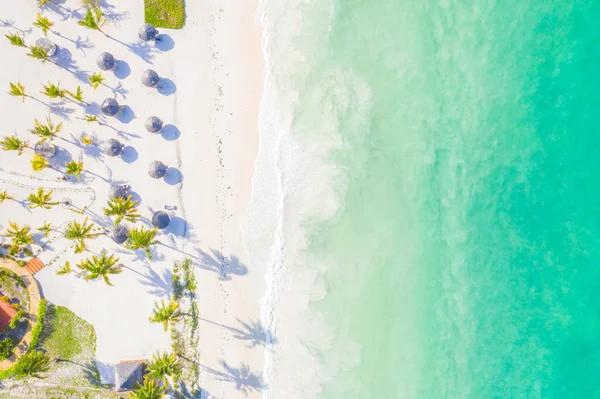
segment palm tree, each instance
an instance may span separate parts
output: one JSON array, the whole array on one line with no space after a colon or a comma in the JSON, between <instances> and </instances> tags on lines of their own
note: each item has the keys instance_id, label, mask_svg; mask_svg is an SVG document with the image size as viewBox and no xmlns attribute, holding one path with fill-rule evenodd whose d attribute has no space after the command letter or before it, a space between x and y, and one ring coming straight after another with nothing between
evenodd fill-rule
<instances>
[{"instance_id":1,"label":"palm tree","mask_svg":"<svg viewBox=\"0 0 600 399\"><path fill-rule=\"evenodd\" d=\"M49 61L54 64L54 62L50 60L50 56L47 52L42 46L38 46L34 45L34 46L29 47L30 52L26 54L31 57L42 61L43 62Z\"/></svg>"},{"instance_id":2,"label":"palm tree","mask_svg":"<svg viewBox=\"0 0 600 399\"><path fill-rule=\"evenodd\" d=\"M36 193L31 193L28 198L29 202L32 206L34 208L42 207L49 210L52 206L59 204L59 202L52 202L51 197L53 190L48 191L50 192L44 192L43 188L39 187Z\"/></svg>"},{"instance_id":3,"label":"palm tree","mask_svg":"<svg viewBox=\"0 0 600 399\"><path fill-rule=\"evenodd\" d=\"M153 314L149 318L150 322L155 323L163 323L165 333L167 331L169 323L174 323L179 322L183 314L179 310L179 302L173 299L171 299L167 305L163 299L160 303L155 302L155 309L153 310Z\"/></svg>"},{"instance_id":4,"label":"palm tree","mask_svg":"<svg viewBox=\"0 0 600 399\"><path fill-rule=\"evenodd\" d=\"M47 160L42 156L38 154L34 154L34 156L32 160L31 159L31 164L34 171L40 171L44 169L49 166L49 164Z\"/></svg>"},{"instance_id":5,"label":"palm tree","mask_svg":"<svg viewBox=\"0 0 600 399\"><path fill-rule=\"evenodd\" d=\"M164 352L154 354L152 361L148 365L148 370L149 372L148 377L162 380L164 384L167 384L167 377L169 376L174 378L181 373L181 365L178 358L175 353L170 353Z\"/></svg>"},{"instance_id":6,"label":"palm tree","mask_svg":"<svg viewBox=\"0 0 600 399\"><path fill-rule=\"evenodd\" d=\"M72 175L76 176L78 181L82 180L81 179L81 174L83 170L83 162L79 162L72 160L65 165L66 169L65 173L68 175Z\"/></svg>"},{"instance_id":7,"label":"palm tree","mask_svg":"<svg viewBox=\"0 0 600 399\"><path fill-rule=\"evenodd\" d=\"M37 378L44 378L39 374L46 372L50 369L50 364L51 360L49 355L40 351L33 350L20 357L15 366L15 375L18 380L27 376L31 376Z\"/></svg>"},{"instance_id":8,"label":"palm tree","mask_svg":"<svg viewBox=\"0 0 600 399\"><path fill-rule=\"evenodd\" d=\"M161 399L165 396L166 388L160 384L158 380L151 378L145 378L142 384L138 384L137 387L133 392L129 392L129 397L133 399Z\"/></svg>"},{"instance_id":9,"label":"palm tree","mask_svg":"<svg viewBox=\"0 0 600 399\"><path fill-rule=\"evenodd\" d=\"M77 265L82 271L78 274L86 273L85 279L90 280L102 277L107 285L112 285L109 279L109 274L120 274L122 271L122 266L117 264L120 258L116 258L114 254L107 256L104 251L100 257L94 256L83 260Z\"/></svg>"},{"instance_id":10,"label":"palm tree","mask_svg":"<svg viewBox=\"0 0 600 399\"><path fill-rule=\"evenodd\" d=\"M1 142L0 140L0 145L4 151L17 151L20 156L24 149L28 147L28 142L22 141L15 135L11 136L5 136Z\"/></svg>"},{"instance_id":11,"label":"palm tree","mask_svg":"<svg viewBox=\"0 0 600 399\"><path fill-rule=\"evenodd\" d=\"M0 192L0 204L4 202L6 200L13 200L14 198L9 195L7 191L8 190L3 190L5 191Z\"/></svg>"},{"instance_id":12,"label":"palm tree","mask_svg":"<svg viewBox=\"0 0 600 399\"><path fill-rule=\"evenodd\" d=\"M37 19L36 20L32 25L41 29L46 37L47 37L47 32L50 31L54 33L51 28L54 24L54 23L50 21L47 17L43 17L42 15L38 13L37 15Z\"/></svg>"},{"instance_id":13,"label":"palm tree","mask_svg":"<svg viewBox=\"0 0 600 399\"><path fill-rule=\"evenodd\" d=\"M105 209L104 207L104 212L106 216L117 216L114 222L115 225L119 223L124 219L130 222L135 223L140 216L137 209L138 202L131 199L133 197L130 196L126 199L120 197L116 197L109 200Z\"/></svg>"},{"instance_id":14,"label":"palm tree","mask_svg":"<svg viewBox=\"0 0 600 399\"><path fill-rule=\"evenodd\" d=\"M74 93L70 91L66 90L66 93L73 99L80 102L85 104L88 105L88 103L84 101L83 96L83 92L80 86L77 86L75 93Z\"/></svg>"},{"instance_id":15,"label":"palm tree","mask_svg":"<svg viewBox=\"0 0 600 399\"><path fill-rule=\"evenodd\" d=\"M72 272L71 266L69 261L66 261L64 265L56 272L57 275L61 275L68 274Z\"/></svg>"},{"instance_id":16,"label":"palm tree","mask_svg":"<svg viewBox=\"0 0 600 399\"><path fill-rule=\"evenodd\" d=\"M129 233L128 239L126 243L126 247L134 250L138 249L142 249L147 255L148 259L152 259L152 255L150 251L150 246L158 243L158 241L154 239L156 235L158 230L155 228L151 230L146 230L144 226L139 229L132 229Z\"/></svg>"},{"instance_id":17,"label":"palm tree","mask_svg":"<svg viewBox=\"0 0 600 399\"><path fill-rule=\"evenodd\" d=\"M79 223L79 222L75 220L69 223L66 228L64 234L65 238L72 240L77 242L75 249L75 253L80 253L87 249L85 245L85 239L92 239L96 237L101 234L93 233L94 224L88 224L88 218L86 217L83 223Z\"/></svg>"},{"instance_id":18,"label":"palm tree","mask_svg":"<svg viewBox=\"0 0 600 399\"><path fill-rule=\"evenodd\" d=\"M100 73L95 73L88 77L89 82L93 85L94 90L96 90L99 85L104 83L105 78L101 76L103 75Z\"/></svg>"},{"instance_id":19,"label":"palm tree","mask_svg":"<svg viewBox=\"0 0 600 399\"><path fill-rule=\"evenodd\" d=\"M32 236L30 232L30 227L28 226L21 228L14 222L10 222L6 235L12 239L12 245L9 251L9 255L14 255L19 252L19 248L23 245L33 244L34 242Z\"/></svg>"},{"instance_id":20,"label":"palm tree","mask_svg":"<svg viewBox=\"0 0 600 399\"><path fill-rule=\"evenodd\" d=\"M86 14L82 20L78 21L78 24L87 28L97 30L102 33L106 35L101 28L107 20L104 17L100 8L96 8L92 11L92 7L88 7Z\"/></svg>"},{"instance_id":21,"label":"palm tree","mask_svg":"<svg viewBox=\"0 0 600 399\"><path fill-rule=\"evenodd\" d=\"M41 93L50 98L50 99L54 99L59 98L63 100L68 99L67 94L68 92L65 90L60 88L60 80L56 85L48 81L48 85L42 85L44 89Z\"/></svg>"},{"instance_id":22,"label":"palm tree","mask_svg":"<svg viewBox=\"0 0 600 399\"><path fill-rule=\"evenodd\" d=\"M20 84L20 82L14 83L10 82L10 89L8 92L9 95L22 98L22 102L24 102L25 97L32 97L25 93L25 89L23 85Z\"/></svg>"},{"instance_id":23,"label":"palm tree","mask_svg":"<svg viewBox=\"0 0 600 399\"><path fill-rule=\"evenodd\" d=\"M13 33L15 34L6 34L5 37L9 40L12 45L19 47L27 47L25 42L22 36L21 36L17 33Z\"/></svg>"},{"instance_id":24,"label":"palm tree","mask_svg":"<svg viewBox=\"0 0 600 399\"><path fill-rule=\"evenodd\" d=\"M100 124L102 124L96 115L85 114L84 116L84 120L89 123L96 122Z\"/></svg>"},{"instance_id":25,"label":"palm tree","mask_svg":"<svg viewBox=\"0 0 600 399\"><path fill-rule=\"evenodd\" d=\"M52 231L52 224L49 222L44 221L44 223L41 227L37 228L38 231L43 232L45 237L48 238L50 231Z\"/></svg>"},{"instance_id":26,"label":"palm tree","mask_svg":"<svg viewBox=\"0 0 600 399\"><path fill-rule=\"evenodd\" d=\"M41 137L42 141L51 140L61 131L64 122L61 122L55 126L54 125L50 117L51 116L47 116L45 124L40 123L36 118L34 121L34 127L30 132Z\"/></svg>"}]
</instances>

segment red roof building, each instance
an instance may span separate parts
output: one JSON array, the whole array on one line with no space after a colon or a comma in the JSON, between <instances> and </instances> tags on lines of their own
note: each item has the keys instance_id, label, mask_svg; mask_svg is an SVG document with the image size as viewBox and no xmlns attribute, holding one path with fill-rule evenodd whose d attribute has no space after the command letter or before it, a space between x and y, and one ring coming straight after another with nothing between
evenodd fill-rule
<instances>
[{"instance_id":1,"label":"red roof building","mask_svg":"<svg viewBox=\"0 0 600 399\"><path fill-rule=\"evenodd\" d=\"M4 330L10 323L12 319L15 315L17 312L15 309L10 306L10 304L3 301L0 301L0 331Z\"/></svg>"}]
</instances>

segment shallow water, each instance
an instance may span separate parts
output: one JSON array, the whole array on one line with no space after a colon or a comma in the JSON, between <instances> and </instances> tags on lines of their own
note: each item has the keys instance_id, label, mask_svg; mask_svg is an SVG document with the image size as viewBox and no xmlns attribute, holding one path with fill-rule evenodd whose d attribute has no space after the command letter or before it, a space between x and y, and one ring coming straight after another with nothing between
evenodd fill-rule
<instances>
[{"instance_id":1,"label":"shallow water","mask_svg":"<svg viewBox=\"0 0 600 399\"><path fill-rule=\"evenodd\" d=\"M271 263L270 288L264 301L263 320L279 341L268 354L266 397L377 398L600 398L600 324L598 314L600 199L599 179L600 73L600 1L429 1L383 0L309 1L287 0L283 2L265 1L262 7L271 77L263 105L262 150L272 164L257 165L257 174L278 196L271 199L277 218L263 224L265 236L276 230L268 253L256 258Z\"/></svg>"}]
</instances>

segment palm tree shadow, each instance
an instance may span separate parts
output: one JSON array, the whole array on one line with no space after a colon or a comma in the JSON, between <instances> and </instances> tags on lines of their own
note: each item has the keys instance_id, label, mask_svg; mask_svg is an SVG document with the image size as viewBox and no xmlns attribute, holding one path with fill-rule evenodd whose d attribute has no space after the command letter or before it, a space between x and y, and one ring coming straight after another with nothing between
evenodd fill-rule
<instances>
[{"instance_id":1,"label":"palm tree shadow","mask_svg":"<svg viewBox=\"0 0 600 399\"><path fill-rule=\"evenodd\" d=\"M151 63L154 58L155 53L155 49L146 42L126 43L110 35L105 35L110 39L122 45L127 48L132 52L137 55L143 60L148 63Z\"/></svg>"},{"instance_id":2,"label":"palm tree shadow","mask_svg":"<svg viewBox=\"0 0 600 399\"><path fill-rule=\"evenodd\" d=\"M30 33L32 30L32 28L26 29L22 29L15 26L15 21L10 20L6 19L0 19L0 27L11 28L16 30L24 34Z\"/></svg>"},{"instance_id":3,"label":"palm tree shadow","mask_svg":"<svg viewBox=\"0 0 600 399\"><path fill-rule=\"evenodd\" d=\"M54 63L59 67L73 74L76 78L84 83L89 84L87 77L88 73L79 69L77 62L73 58L71 52L67 49L63 47L57 47L57 53L54 57Z\"/></svg>"},{"instance_id":4,"label":"palm tree shadow","mask_svg":"<svg viewBox=\"0 0 600 399\"><path fill-rule=\"evenodd\" d=\"M237 318L235 319L241 324L240 328L236 328L217 323L210 320L199 317L200 320L219 326L226 329L232 333L234 338L245 341L249 341L247 347L252 348L259 346L269 347L277 343L277 340L270 331L269 331L259 322L250 319L247 323Z\"/></svg>"},{"instance_id":5,"label":"palm tree shadow","mask_svg":"<svg viewBox=\"0 0 600 399\"><path fill-rule=\"evenodd\" d=\"M101 0L100 3L103 13L104 17L113 22L120 22L127 19L129 16L129 12L125 11L126 12L121 12L115 11L115 6L109 3L105 0Z\"/></svg>"},{"instance_id":6,"label":"palm tree shadow","mask_svg":"<svg viewBox=\"0 0 600 399\"><path fill-rule=\"evenodd\" d=\"M237 256L233 255L226 257L219 251L214 249L210 249L210 254L199 249L196 250L199 256L195 258L199 260L199 267L203 269L212 271L219 274L221 280L228 281L232 279L232 275L242 276L247 274L248 270L247 266L240 262L239 258Z\"/></svg>"},{"instance_id":7,"label":"palm tree shadow","mask_svg":"<svg viewBox=\"0 0 600 399\"><path fill-rule=\"evenodd\" d=\"M87 54L85 50L89 49L94 48L94 45L87 36L84 38L79 35L78 34L76 39L72 39L68 37L64 36L59 32L54 32L56 35L74 44L77 50L81 50L84 56L88 55Z\"/></svg>"},{"instance_id":8,"label":"palm tree shadow","mask_svg":"<svg viewBox=\"0 0 600 399\"><path fill-rule=\"evenodd\" d=\"M248 365L242 363L239 368L233 367L227 364L225 361L221 360L223 371L218 371L203 365L201 365L202 369L213 375L218 380L235 384L237 390L241 391L246 395L252 392L262 392L266 387L261 375L256 374L250 371L250 369Z\"/></svg>"},{"instance_id":9,"label":"palm tree shadow","mask_svg":"<svg viewBox=\"0 0 600 399\"><path fill-rule=\"evenodd\" d=\"M152 267L147 266L147 270L145 274L143 279L138 280L141 284L148 287L147 293L160 297L165 297L169 296L172 291L172 272L168 269L163 271L162 276L151 268Z\"/></svg>"}]
</instances>

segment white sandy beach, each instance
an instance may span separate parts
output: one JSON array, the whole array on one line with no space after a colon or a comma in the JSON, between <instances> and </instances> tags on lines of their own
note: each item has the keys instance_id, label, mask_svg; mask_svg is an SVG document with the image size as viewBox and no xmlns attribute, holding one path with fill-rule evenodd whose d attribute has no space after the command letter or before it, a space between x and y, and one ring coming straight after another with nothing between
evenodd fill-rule
<instances>
[{"instance_id":1,"label":"white sandy beach","mask_svg":"<svg viewBox=\"0 0 600 399\"><path fill-rule=\"evenodd\" d=\"M73 275L56 275L56 270L66 261L76 262L83 256L70 253L68 241L58 238L39 258L49 265L35 276L47 300L67 307L94 325L97 336L97 359L104 378L110 381L110 365L122 360L150 358L156 351L170 348L170 335L160 325L148 322L155 301L170 297L173 262L191 256L196 267L200 317L201 386L208 398L261 397L265 334L260 327L260 299L264 289L264 269L249 267L240 226L250 199L251 181L258 142L258 116L263 80L260 28L255 17L257 2L187 2L187 21L183 30L160 30L165 36L160 44L141 45L136 32L143 23L142 0L114 0L105 5L112 20L104 29L113 39L77 25L77 18L48 11L43 14L55 22L54 32L47 35L68 56L57 61L71 71L27 57L25 49L12 46L2 37L0 49L5 59L2 65L2 92L8 90L9 82L21 81L29 94L51 104L39 91L42 83L60 81L63 88L72 89L81 84L90 111L109 96L129 107L121 117L106 120L113 128L83 122L84 108L69 102L52 107L54 123L64 120L64 128L54 143L61 149L53 161L60 170L70 158L84 161L83 182L58 183L61 173L50 169L34 173L29 163L34 151L28 150L20 156L12 152L0 152L0 190L6 189L15 197L25 197L30 187L56 188L55 199L70 197L75 205L91 202L86 215L98 224L108 226L110 222L102 213L111 183L130 184L146 227L154 212L171 204L171 225L160 233L152 262L104 237L89 242L89 250L97 254L104 249L117 254L127 270L111 278L113 287L99 281L86 281ZM14 134L35 144L37 138L29 132L35 117L41 120L50 113L49 106L28 98L23 102L4 93L0 98L5 120L2 136ZM59 207L31 212L13 201L0 207L0 230L6 230L9 220L39 228L45 219L56 225L85 217ZM44 35L31 25L38 10L34 1L19 3L1 0L4 24L2 34L22 30L28 43ZM85 77L98 70L95 58L103 51L111 52L120 61L115 72L104 73L108 87L100 86L95 92ZM108 157L99 147L83 147L78 143L84 133L94 137L100 148L108 138L116 138L126 146L122 157ZM146 68L155 69L167 85L161 90L144 87L139 79ZM152 160L160 160L170 167L164 179L155 180L148 176L147 169ZM143 122L153 114L165 122L162 134L147 133ZM75 0L66 0L64 7L75 9L81 8Z\"/></svg>"}]
</instances>

